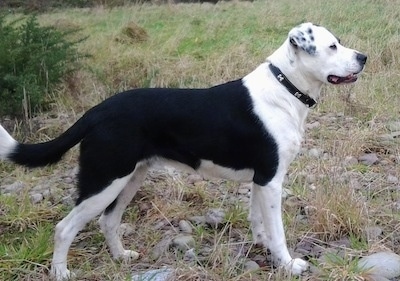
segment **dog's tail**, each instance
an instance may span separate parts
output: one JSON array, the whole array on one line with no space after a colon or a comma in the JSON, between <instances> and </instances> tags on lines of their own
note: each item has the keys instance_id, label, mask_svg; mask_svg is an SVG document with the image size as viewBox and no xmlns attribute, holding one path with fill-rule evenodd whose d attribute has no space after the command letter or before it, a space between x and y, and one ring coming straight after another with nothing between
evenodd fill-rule
<instances>
[{"instance_id":1,"label":"dog's tail","mask_svg":"<svg viewBox=\"0 0 400 281\"><path fill-rule=\"evenodd\" d=\"M40 167L58 162L67 151L81 141L84 137L88 129L88 125L82 117L71 127L58 137L50 141L36 144L25 144L17 142L0 124L0 160L6 160L29 167Z\"/></svg>"}]
</instances>

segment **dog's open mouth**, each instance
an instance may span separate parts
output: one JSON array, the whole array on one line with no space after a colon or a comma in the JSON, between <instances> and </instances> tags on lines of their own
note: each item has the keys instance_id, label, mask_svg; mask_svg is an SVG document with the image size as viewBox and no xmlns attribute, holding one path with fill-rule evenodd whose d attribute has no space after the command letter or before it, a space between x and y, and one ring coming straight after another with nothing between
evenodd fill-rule
<instances>
[{"instance_id":1,"label":"dog's open mouth","mask_svg":"<svg viewBox=\"0 0 400 281\"><path fill-rule=\"evenodd\" d=\"M327 78L328 82L332 83L333 84L351 83L355 82L358 78L357 74L351 74L345 77L342 77L333 75L329 75Z\"/></svg>"}]
</instances>

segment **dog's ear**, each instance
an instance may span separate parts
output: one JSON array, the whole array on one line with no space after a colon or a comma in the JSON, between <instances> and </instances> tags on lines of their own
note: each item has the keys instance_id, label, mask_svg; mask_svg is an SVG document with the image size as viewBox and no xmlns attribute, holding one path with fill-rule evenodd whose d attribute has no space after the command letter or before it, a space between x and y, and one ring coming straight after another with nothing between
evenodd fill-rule
<instances>
[{"instance_id":1,"label":"dog's ear","mask_svg":"<svg viewBox=\"0 0 400 281\"><path fill-rule=\"evenodd\" d=\"M290 44L296 49L297 49L298 45L296 42L296 39L295 41L294 36L291 36L289 39Z\"/></svg>"},{"instance_id":2,"label":"dog's ear","mask_svg":"<svg viewBox=\"0 0 400 281\"><path fill-rule=\"evenodd\" d=\"M315 55L316 51L316 47L314 43L314 39L313 38L311 39L309 35L302 32L298 32L300 33L297 35L290 35L289 38L290 45L295 49L299 48L304 51L311 55Z\"/></svg>"}]
</instances>

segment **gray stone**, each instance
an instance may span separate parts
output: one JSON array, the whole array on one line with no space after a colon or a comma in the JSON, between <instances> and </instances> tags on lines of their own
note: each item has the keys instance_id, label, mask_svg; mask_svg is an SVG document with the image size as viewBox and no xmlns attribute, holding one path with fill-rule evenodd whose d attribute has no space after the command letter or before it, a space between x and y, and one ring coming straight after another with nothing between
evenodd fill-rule
<instances>
[{"instance_id":1,"label":"gray stone","mask_svg":"<svg viewBox=\"0 0 400 281\"><path fill-rule=\"evenodd\" d=\"M398 121L389 122L387 125L387 127L390 131L394 132L392 131L400 131L400 120Z\"/></svg>"},{"instance_id":2,"label":"gray stone","mask_svg":"<svg viewBox=\"0 0 400 281\"><path fill-rule=\"evenodd\" d=\"M205 217L206 223L215 228L216 228L221 224L224 222L225 217L225 213L223 209L211 209L206 213Z\"/></svg>"},{"instance_id":3,"label":"gray stone","mask_svg":"<svg viewBox=\"0 0 400 281\"><path fill-rule=\"evenodd\" d=\"M359 267L363 269L368 269L370 274L390 279L395 278L400 276L400 256L394 253L390 252L378 252L366 257L361 258L358 262Z\"/></svg>"},{"instance_id":4,"label":"gray stone","mask_svg":"<svg viewBox=\"0 0 400 281\"><path fill-rule=\"evenodd\" d=\"M356 157L352 156L347 156L343 161L343 165L346 167L353 166L357 164L358 164L358 159Z\"/></svg>"},{"instance_id":5,"label":"gray stone","mask_svg":"<svg viewBox=\"0 0 400 281\"><path fill-rule=\"evenodd\" d=\"M396 184L399 183L399 180L396 176L392 175L388 175L387 178L388 183Z\"/></svg>"},{"instance_id":6,"label":"gray stone","mask_svg":"<svg viewBox=\"0 0 400 281\"><path fill-rule=\"evenodd\" d=\"M363 155L358 158L359 162L365 165L371 166L379 161L379 159L375 153L368 153Z\"/></svg>"},{"instance_id":7,"label":"gray stone","mask_svg":"<svg viewBox=\"0 0 400 281\"><path fill-rule=\"evenodd\" d=\"M18 193L22 191L26 186L24 182L18 181L17 181L13 183L8 185L2 186L0 189L1 192L5 194L10 193Z\"/></svg>"},{"instance_id":8,"label":"gray stone","mask_svg":"<svg viewBox=\"0 0 400 281\"><path fill-rule=\"evenodd\" d=\"M318 128L320 126L320 122L316 121L315 122L309 123L305 125L306 129L310 130L316 128Z\"/></svg>"},{"instance_id":9,"label":"gray stone","mask_svg":"<svg viewBox=\"0 0 400 281\"><path fill-rule=\"evenodd\" d=\"M365 230L365 234L367 238L368 241L375 241L379 239L379 238L382 234L383 233L382 228L376 226L372 226L370 227L366 227Z\"/></svg>"},{"instance_id":10,"label":"gray stone","mask_svg":"<svg viewBox=\"0 0 400 281\"><path fill-rule=\"evenodd\" d=\"M195 253L194 248L190 248L192 249L187 250L184 255L184 261L188 262L192 262L197 260L197 257Z\"/></svg>"},{"instance_id":11,"label":"gray stone","mask_svg":"<svg viewBox=\"0 0 400 281\"><path fill-rule=\"evenodd\" d=\"M125 237L126 236L132 235L134 233L135 229L133 225L129 223L122 223L119 228L119 233L120 235Z\"/></svg>"},{"instance_id":12,"label":"gray stone","mask_svg":"<svg viewBox=\"0 0 400 281\"><path fill-rule=\"evenodd\" d=\"M173 246L180 250L185 252L189 249L194 248L195 244L195 241L192 235L179 235L174 238L173 238L172 242Z\"/></svg>"},{"instance_id":13,"label":"gray stone","mask_svg":"<svg viewBox=\"0 0 400 281\"><path fill-rule=\"evenodd\" d=\"M320 158L323 154L323 153L322 149L313 148L308 151L308 156L315 158Z\"/></svg>"},{"instance_id":14,"label":"gray stone","mask_svg":"<svg viewBox=\"0 0 400 281\"><path fill-rule=\"evenodd\" d=\"M185 220L181 220L180 222L179 220L179 227L180 231L181 231L185 233L191 234L192 232L192 227L190 223L189 222Z\"/></svg>"},{"instance_id":15,"label":"gray stone","mask_svg":"<svg viewBox=\"0 0 400 281\"><path fill-rule=\"evenodd\" d=\"M198 225L200 224L204 224L206 223L206 219L205 216L192 216L187 219L194 224Z\"/></svg>"},{"instance_id":16,"label":"gray stone","mask_svg":"<svg viewBox=\"0 0 400 281\"><path fill-rule=\"evenodd\" d=\"M244 270L247 271L254 271L259 269L260 267L255 261L249 260L245 262L244 266Z\"/></svg>"},{"instance_id":17,"label":"gray stone","mask_svg":"<svg viewBox=\"0 0 400 281\"><path fill-rule=\"evenodd\" d=\"M33 204L36 204L42 201L43 201L44 198L42 194L40 193L35 193L30 195L30 199Z\"/></svg>"},{"instance_id":18,"label":"gray stone","mask_svg":"<svg viewBox=\"0 0 400 281\"><path fill-rule=\"evenodd\" d=\"M168 236L164 238L159 242L155 245L151 252L151 255L150 255L153 260L158 260L168 249L171 246L172 242L172 238Z\"/></svg>"},{"instance_id":19,"label":"gray stone","mask_svg":"<svg viewBox=\"0 0 400 281\"><path fill-rule=\"evenodd\" d=\"M131 280L134 281L164 281L171 280L174 274L174 270L170 268L165 268L161 269L157 269L151 270L138 274L133 275Z\"/></svg>"}]
</instances>

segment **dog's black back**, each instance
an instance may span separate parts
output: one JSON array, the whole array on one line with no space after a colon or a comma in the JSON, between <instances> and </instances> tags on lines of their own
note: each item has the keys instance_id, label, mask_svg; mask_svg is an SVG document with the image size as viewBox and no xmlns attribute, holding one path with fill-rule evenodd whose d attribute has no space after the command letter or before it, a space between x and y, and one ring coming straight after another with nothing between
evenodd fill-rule
<instances>
[{"instance_id":1,"label":"dog's black back","mask_svg":"<svg viewBox=\"0 0 400 281\"><path fill-rule=\"evenodd\" d=\"M31 166L39 166L58 161L67 150L81 140L79 180L78 185L80 196L77 203L99 192L114 180L130 174L139 162L162 158L183 163L196 170L200 165L202 160L209 160L218 165L236 170L254 169L254 182L265 185L274 175L278 166L277 146L273 138L267 132L258 118L253 112L253 104L246 87L242 85L242 80L236 80L207 89L136 89L116 94L91 109L73 126L58 138L50 142L37 145L19 144L12 157L13 162Z\"/></svg>"}]
</instances>

